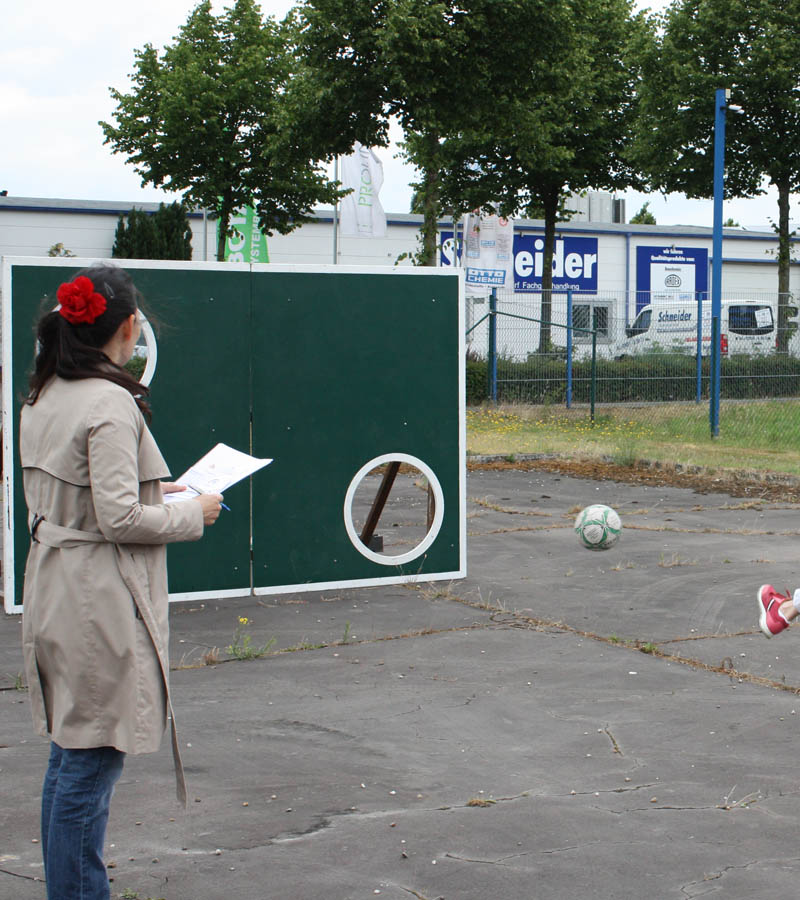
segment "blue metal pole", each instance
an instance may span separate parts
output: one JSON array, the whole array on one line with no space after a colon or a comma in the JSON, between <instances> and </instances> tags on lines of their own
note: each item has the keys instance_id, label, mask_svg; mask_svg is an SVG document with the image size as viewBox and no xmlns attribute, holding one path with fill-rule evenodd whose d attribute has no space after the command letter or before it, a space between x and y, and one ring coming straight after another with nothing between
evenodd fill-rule
<instances>
[{"instance_id":1,"label":"blue metal pole","mask_svg":"<svg viewBox=\"0 0 800 900\"><path fill-rule=\"evenodd\" d=\"M566 348L566 408L571 408L572 398L573 374L572 362L573 332L573 320L572 316L573 298L572 290L568 290L567 295L567 325Z\"/></svg>"},{"instance_id":2,"label":"blue metal pole","mask_svg":"<svg viewBox=\"0 0 800 900\"><path fill-rule=\"evenodd\" d=\"M697 300L697 332L696 355L696 402L699 404L701 400L702 390L702 324L703 301L704 297L702 292L697 292L696 296Z\"/></svg>"},{"instance_id":3,"label":"blue metal pole","mask_svg":"<svg viewBox=\"0 0 800 900\"><path fill-rule=\"evenodd\" d=\"M497 297L496 288L492 288L489 300L489 357L488 362L489 384L489 398L493 403L497 403L497 345L496 322Z\"/></svg>"},{"instance_id":4,"label":"blue metal pole","mask_svg":"<svg viewBox=\"0 0 800 900\"><path fill-rule=\"evenodd\" d=\"M713 219L711 317L721 324L722 235L724 180L725 130L727 100L730 91L718 88L715 93L714 179L714 192ZM712 398L709 409L711 435L716 438L719 434L719 419L721 364L719 324L715 340L713 334L710 359L710 394Z\"/></svg>"},{"instance_id":5,"label":"blue metal pole","mask_svg":"<svg viewBox=\"0 0 800 900\"><path fill-rule=\"evenodd\" d=\"M717 436L713 431L713 423L719 421L719 393L710 391L710 401L709 410L710 420L712 424L712 436ZM711 322L711 339L712 343L720 343L720 321L718 317L712 317Z\"/></svg>"}]
</instances>

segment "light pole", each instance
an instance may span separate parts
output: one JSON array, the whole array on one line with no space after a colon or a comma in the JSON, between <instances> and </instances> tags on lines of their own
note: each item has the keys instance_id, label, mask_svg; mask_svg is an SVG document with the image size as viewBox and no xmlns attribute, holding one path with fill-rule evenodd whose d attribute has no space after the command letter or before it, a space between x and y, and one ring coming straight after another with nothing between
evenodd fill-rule
<instances>
[{"instance_id":1,"label":"light pole","mask_svg":"<svg viewBox=\"0 0 800 900\"><path fill-rule=\"evenodd\" d=\"M721 291L722 265L722 225L724 186L725 131L727 102L730 97L730 90L722 88L715 91L715 117L714 150L712 273L711 308L711 337L709 383L710 404L709 410L711 437L717 437L719 433L719 417L721 366Z\"/></svg>"}]
</instances>

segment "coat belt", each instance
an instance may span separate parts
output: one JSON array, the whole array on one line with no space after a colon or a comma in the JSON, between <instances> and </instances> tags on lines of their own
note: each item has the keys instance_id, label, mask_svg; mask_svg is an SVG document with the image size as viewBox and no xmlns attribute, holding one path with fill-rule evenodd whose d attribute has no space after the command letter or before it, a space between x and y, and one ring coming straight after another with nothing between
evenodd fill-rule
<instances>
[{"instance_id":1,"label":"coat belt","mask_svg":"<svg viewBox=\"0 0 800 900\"><path fill-rule=\"evenodd\" d=\"M171 739L176 778L176 789L179 802L185 806L187 793L183 766L180 752L175 719L169 688L169 669L167 649L162 643L147 592L142 587L130 553L125 551L119 544L113 544L120 575L131 593L140 617L144 622L156 650L161 668L171 726ZM101 532L89 532L57 525L49 522L41 515L29 513L29 527L33 541L55 549L71 549L87 543L111 543Z\"/></svg>"},{"instance_id":2,"label":"coat belt","mask_svg":"<svg viewBox=\"0 0 800 900\"><path fill-rule=\"evenodd\" d=\"M101 532L89 532L57 525L48 522L43 516L31 514L29 518L29 524L32 540L52 548L63 549L69 549L84 543L109 543L106 537Z\"/></svg>"}]
</instances>

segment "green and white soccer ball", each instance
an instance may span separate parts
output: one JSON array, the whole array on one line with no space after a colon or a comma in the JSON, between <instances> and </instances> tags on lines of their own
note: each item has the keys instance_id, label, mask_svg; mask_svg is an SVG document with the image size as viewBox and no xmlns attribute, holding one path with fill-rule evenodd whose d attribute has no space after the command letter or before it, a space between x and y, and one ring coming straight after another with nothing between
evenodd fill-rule
<instances>
[{"instance_id":1,"label":"green and white soccer ball","mask_svg":"<svg viewBox=\"0 0 800 900\"><path fill-rule=\"evenodd\" d=\"M599 550L608 549L616 543L621 533L622 527L620 518L614 509L606 505L596 504L587 507L580 512L576 519L574 529L582 545L588 549Z\"/></svg>"}]
</instances>

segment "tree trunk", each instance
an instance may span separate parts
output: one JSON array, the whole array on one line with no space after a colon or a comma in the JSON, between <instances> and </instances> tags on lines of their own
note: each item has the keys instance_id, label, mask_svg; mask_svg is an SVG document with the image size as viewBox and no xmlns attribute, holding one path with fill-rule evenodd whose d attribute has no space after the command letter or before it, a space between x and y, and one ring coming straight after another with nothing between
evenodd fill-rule
<instances>
[{"instance_id":1,"label":"tree trunk","mask_svg":"<svg viewBox=\"0 0 800 900\"><path fill-rule=\"evenodd\" d=\"M425 134L423 140L425 146L422 184L420 188L423 216L423 223L421 231L421 244L420 251L417 257L417 264L421 266L436 266L436 258L438 242L438 221L440 205L439 146L438 136L434 134Z\"/></svg>"},{"instance_id":2,"label":"tree trunk","mask_svg":"<svg viewBox=\"0 0 800 900\"><path fill-rule=\"evenodd\" d=\"M226 191L220 199L218 210L218 224L217 249L216 260L222 262L225 260L225 246L230 225L231 216L233 212L230 192Z\"/></svg>"},{"instance_id":3,"label":"tree trunk","mask_svg":"<svg viewBox=\"0 0 800 900\"><path fill-rule=\"evenodd\" d=\"M781 179L776 182L779 196L778 201L779 209L778 232L778 326L776 349L779 353L787 353L790 335L788 315L790 302L790 267L791 249L789 220L790 208L790 187L788 179Z\"/></svg>"},{"instance_id":4,"label":"tree trunk","mask_svg":"<svg viewBox=\"0 0 800 900\"><path fill-rule=\"evenodd\" d=\"M225 247L227 236L227 232L230 215L229 211L221 211L218 221L217 247L216 256L217 261L224 261L225 257Z\"/></svg>"},{"instance_id":5,"label":"tree trunk","mask_svg":"<svg viewBox=\"0 0 800 900\"><path fill-rule=\"evenodd\" d=\"M538 352L543 354L552 352L551 325L552 311L553 262L555 243L555 233L560 190L548 188L543 191L542 196L544 212L545 230L542 278L540 338Z\"/></svg>"},{"instance_id":6,"label":"tree trunk","mask_svg":"<svg viewBox=\"0 0 800 900\"><path fill-rule=\"evenodd\" d=\"M438 240L439 188L439 172L432 168L424 172L424 181L422 243L419 265L426 266L436 266L436 259Z\"/></svg>"}]
</instances>

